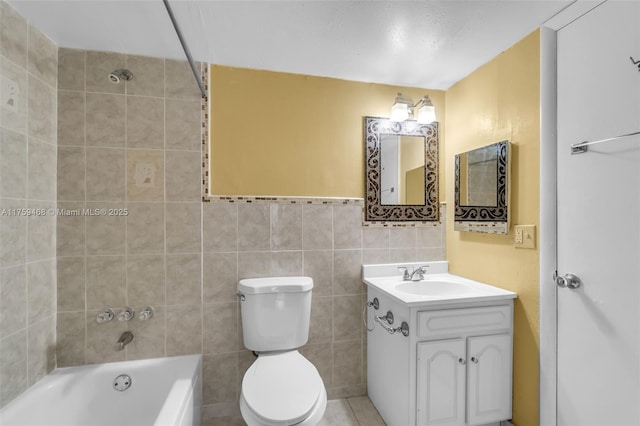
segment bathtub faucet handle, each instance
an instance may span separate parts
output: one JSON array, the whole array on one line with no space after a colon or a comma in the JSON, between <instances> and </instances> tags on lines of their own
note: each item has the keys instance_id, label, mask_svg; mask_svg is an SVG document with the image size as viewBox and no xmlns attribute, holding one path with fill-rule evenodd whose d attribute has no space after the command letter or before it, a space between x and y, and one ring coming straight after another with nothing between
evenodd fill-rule
<instances>
[{"instance_id":1,"label":"bathtub faucet handle","mask_svg":"<svg viewBox=\"0 0 640 426\"><path fill-rule=\"evenodd\" d=\"M111 321L114 317L114 313L112 309L108 308L98 313L96 317L96 322L100 324L105 323Z\"/></svg>"},{"instance_id":2,"label":"bathtub faucet handle","mask_svg":"<svg viewBox=\"0 0 640 426\"><path fill-rule=\"evenodd\" d=\"M121 321L128 321L134 318L135 314L134 310L128 307L126 307L122 309L118 315L118 320Z\"/></svg>"},{"instance_id":3,"label":"bathtub faucet handle","mask_svg":"<svg viewBox=\"0 0 640 426\"><path fill-rule=\"evenodd\" d=\"M117 342L118 347L117 348L118 351L122 351L126 345L127 345L133 341L134 337L133 333L129 331L124 331L121 335Z\"/></svg>"}]
</instances>

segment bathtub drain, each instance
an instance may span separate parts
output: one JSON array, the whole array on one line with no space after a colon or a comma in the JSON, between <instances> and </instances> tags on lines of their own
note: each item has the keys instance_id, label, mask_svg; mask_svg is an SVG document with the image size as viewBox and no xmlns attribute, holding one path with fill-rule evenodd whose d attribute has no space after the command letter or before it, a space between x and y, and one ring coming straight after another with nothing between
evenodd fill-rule
<instances>
[{"instance_id":1,"label":"bathtub drain","mask_svg":"<svg viewBox=\"0 0 640 426\"><path fill-rule=\"evenodd\" d=\"M128 389L132 384L132 380L130 376L125 374L123 374L116 377L113 382L113 388L118 391L124 391Z\"/></svg>"}]
</instances>

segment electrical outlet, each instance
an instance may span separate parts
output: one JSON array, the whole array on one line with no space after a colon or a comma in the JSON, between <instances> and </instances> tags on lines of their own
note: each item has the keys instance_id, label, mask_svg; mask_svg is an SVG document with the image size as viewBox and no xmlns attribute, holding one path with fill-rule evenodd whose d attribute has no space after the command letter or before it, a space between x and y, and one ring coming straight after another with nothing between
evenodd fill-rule
<instances>
[{"instance_id":1,"label":"electrical outlet","mask_svg":"<svg viewBox=\"0 0 640 426\"><path fill-rule=\"evenodd\" d=\"M536 239L535 232L535 225L515 225L515 232L514 245L516 248L520 248L535 249L536 245L535 240Z\"/></svg>"}]
</instances>

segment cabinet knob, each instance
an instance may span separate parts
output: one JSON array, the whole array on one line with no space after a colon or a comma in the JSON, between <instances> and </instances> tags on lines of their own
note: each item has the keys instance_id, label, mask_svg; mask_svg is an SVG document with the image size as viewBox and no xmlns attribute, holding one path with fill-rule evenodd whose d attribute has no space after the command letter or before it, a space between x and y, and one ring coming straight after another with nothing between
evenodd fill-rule
<instances>
[{"instance_id":1,"label":"cabinet knob","mask_svg":"<svg viewBox=\"0 0 640 426\"><path fill-rule=\"evenodd\" d=\"M466 360L462 358L459 358L458 360L459 364L464 365L466 364Z\"/></svg>"},{"instance_id":2,"label":"cabinet knob","mask_svg":"<svg viewBox=\"0 0 640 426\"><path fill-rule=\"evenodd\" d=\"M475 364L477 364L479 362L478 358L474 357L471 357L471 361Z\"/></svg>"}]
</instances>

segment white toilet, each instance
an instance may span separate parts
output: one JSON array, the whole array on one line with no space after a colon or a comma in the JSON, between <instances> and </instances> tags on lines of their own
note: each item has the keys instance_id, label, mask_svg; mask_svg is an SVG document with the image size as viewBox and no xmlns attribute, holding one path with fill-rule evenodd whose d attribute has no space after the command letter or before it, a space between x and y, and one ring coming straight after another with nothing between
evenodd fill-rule
<instances>
[{"instance_id":1,"label":"white toilet","mask_svg":"<svg viewBox=\"0 0 640 426\"><path fill-rule=\"evenodd\" d=\"M308 339L313 281L310 277L271 277L240 280L238 286L238 293L240 297L244 344L246 348L257 353L258 357L243 376L240 407L243 418L249 426L286 425L316 426L323 417L327 402L327 396L324 384L315 366L300 354L297 349L305 344Z\"/></svg>"}]
</instances>

